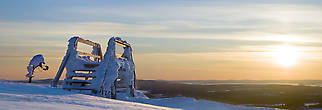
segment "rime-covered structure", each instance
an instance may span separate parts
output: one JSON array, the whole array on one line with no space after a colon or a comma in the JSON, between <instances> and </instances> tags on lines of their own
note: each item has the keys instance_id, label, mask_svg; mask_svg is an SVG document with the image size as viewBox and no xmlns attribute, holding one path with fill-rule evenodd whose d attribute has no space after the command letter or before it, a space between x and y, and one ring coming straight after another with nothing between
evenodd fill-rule
<instances>
[{"instance_id":1,"label":"rime-covered structure","mask_svg":"<svg viewBox=\"0 0 322 110\"><path fill-rule=\"evenodd\" d=\"M52 87L56 87L58 81L65 67L66 69L66 77L63 84L62 88L66 90L70 90L83 92L96 94L105 97L112 98L116 98L118 93L126 94L126 96L133 97L135 96L135 68L132 56L132 49L130 45L125 41L118 37L113 37L109 39L107 48L106 53L102 56L101 48L100 44L87 40L78 37L74 37L69 40L68 48L65 56L63 59L59 69L55 78L52 83ZM93 47L91 53L87 53L83 52L77 50L77 43L83 43L89 45ZM124 50L122 56L118 57L116 55L116 45L122 46Z\"/></svg>"},{"instance_id":2,"label":"rime-covered structure","mask_svg":"<svg viewBox=\"0 0 322 110\"><path fill-rule=\"evenodd\" d=\"M48 66L44 65L45 63L43 55L39 54L34 56L33 57L30 61L28 67L27 65L27 70L28 72L25 76L29 78L29 81L27 82L31 83L32 79L34 76L33 74L35 69L38 67L42 68L44 70L48 70Z\"/></svg>"}]
</instances>

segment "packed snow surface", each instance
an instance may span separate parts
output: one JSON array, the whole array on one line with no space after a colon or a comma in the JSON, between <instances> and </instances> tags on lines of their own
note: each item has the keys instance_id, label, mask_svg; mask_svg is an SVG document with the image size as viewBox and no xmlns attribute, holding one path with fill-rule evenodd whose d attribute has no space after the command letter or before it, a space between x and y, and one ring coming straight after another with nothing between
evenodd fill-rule
<instances>
[{"instance_id":1,"label":"packed snow surface","mask_svg":"<svg viewBox=\"0 0 322 110\"><path fill-rule=\"evenodd\" d=\"M20 83L4 81L0 81L0 110L44 110L42 109L51 110L69 109L86 110L90 110L94 109L97 110L114 109L119 110L140 109L138 110L146 109L150 110L157 109L188 109L193 110L200 109L205 110L209 109L214 110L214 109L223 110L244 110L255 109L253 110L262 109L268 109L266 108L247 107L235 106L211 101L201 100L197 100L190 98L180 97L176 98L156 99L149 99L143 96L144 95L139 93L140 97L134 98L128 98L124 97L117 100L110 99L94 96L65 91L60 88L52 88L45 84L38 84Z\"/></svg>"},{"instance_id":2,"label":"packed snow surface","mask_svg":"<svg viewBox=\"0 0 322 110\"><path fill-rule=\"evenodd\" d=\"M123 101L115 100L93 96L75 93L69 92L70 91L65 91L59 88L51 88L46 85L24 84L20 83L20 84L16 83L0 81L0 110L45 110L43 109L50 110L68 110L72 109L79 110L106 110L104 109L122 110L137 109L142 110L146 109L150 110L157 109L171 109L169 108L161 107L145 104Z\"/></svg>"}]
</instances>

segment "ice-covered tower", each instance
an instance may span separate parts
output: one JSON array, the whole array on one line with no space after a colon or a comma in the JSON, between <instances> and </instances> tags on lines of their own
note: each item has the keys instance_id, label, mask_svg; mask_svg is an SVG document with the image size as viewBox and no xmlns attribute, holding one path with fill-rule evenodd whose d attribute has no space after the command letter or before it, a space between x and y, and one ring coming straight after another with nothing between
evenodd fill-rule
<instances>
[{"instance_id":1,"label":"ice-covered tower","mask_svg":"<svg viewBox=\"0 0 322 110\"><path fill-rule=\"evenodd\" d=\"M131 45L117 37L113 37L109 39L107 48L103 58L102 56L100 46L99 44L94 42L77 37L72 37L69 41L68 49L60 67L54 80L53 81L52 86L55 87L65 67L67 71L66 73L66 77L63 84L63 89L70 90L75 90L83 92L92 93L97 94L104 97L112 98L116 98L117 93L124 93L128 96L133 97L135 96L135 70L132 55ZM94 47L91 53L87 53L83 52L77 50L77 44L79 42L87 44ZM124 51L122 57L117 57L115 49L116 45L124 46Z\"/></svg>"}]
</instances>

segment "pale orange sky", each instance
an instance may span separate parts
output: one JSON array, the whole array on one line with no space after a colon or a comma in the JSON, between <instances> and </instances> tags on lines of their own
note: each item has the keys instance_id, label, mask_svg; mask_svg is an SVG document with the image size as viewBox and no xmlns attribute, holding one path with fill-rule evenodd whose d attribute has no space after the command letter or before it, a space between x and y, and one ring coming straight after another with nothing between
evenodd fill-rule
<instances>
[{"instance_id":1,"label":"pale orange sky","mask_svg":"<svg viewBox=\"0 0 322 110\"><path fill-rule=\"evenodd\" d=\"M139 79L182 80L305 80L322 80L322 71L320 67L322 63L322 21L322 1L298 0L287 1L275 0L258 2L254 0L240 1L227 0L223 1L158 1L139 1L135 2L125 1L90 1L27 1L22 0L18 2L12 1L0 1L0 71L0 79L18 80L25 79L26 67L33 55L41 53L45 56L46 63L50 66L50 70L46 72L36 71L36 79L54 78L58 68L67 48L67 40L74 35L79 35L84 38L101 43L105 52L107 39L112 36L120 36L132 44L134 51L134 58L136 66L136 72Z\"/></svg>"}]
</instances>

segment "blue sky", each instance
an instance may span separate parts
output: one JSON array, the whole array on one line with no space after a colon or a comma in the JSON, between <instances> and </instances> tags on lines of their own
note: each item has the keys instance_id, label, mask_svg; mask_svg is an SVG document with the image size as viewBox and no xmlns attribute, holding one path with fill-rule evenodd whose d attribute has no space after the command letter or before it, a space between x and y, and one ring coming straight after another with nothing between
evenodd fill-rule
<instances>
[{"instance_id":1,"label":"blue sky","mask_svg":"<svg viewBox=\"0 0 322 110\"><path fill-rule=\"evenodd\" d=\"M4 0L0 2L0 48L1 70L6 72L0 74L0 78L11 79L22 79L25 71L25 66L32 55L39 53L46 55L52 69L40 78L45 78L54 76L61 59L65 53L67 40L74 34L101 43L104 47L109 36L120 36L132 43L136 56L139 74L139 78L146 79L164 79L177 80L171 75L175 74L180 77L178 80L196 78L196 72L200 72L198 79L272 79L286 71L274 66L274 61L261 61L265 59L275 59L267 55L280 45L287 44L294 46L302 53L307 53L298 59L303 59L300 70L295 69L292 77L284 74L283 79L297 79L305 73L311 72L313 74L305 74L305 79L313 79L317 76L322 76L315 66L321 64L320 59L322 36L322 1L316 0L245 0L241 1L225 0L208 0L198 1L192 0L130 1L70 0L66 1L54 0L22 0L18 1ZM173 58L180 57L169 64L163 64L169 59ZM264 66L260 67L254 66L260 61ZM248 64L248 67L237 66L244 63ZM151 62L143 60L148 57ZM195 60L203 56L205 59ZM269 76L261 74L268 72ZM259 74L258 78L252 77ZM230 72L229 68L235 70ZM257 59L254 64L253 59Z\"/></svg>"}]
</instances>

